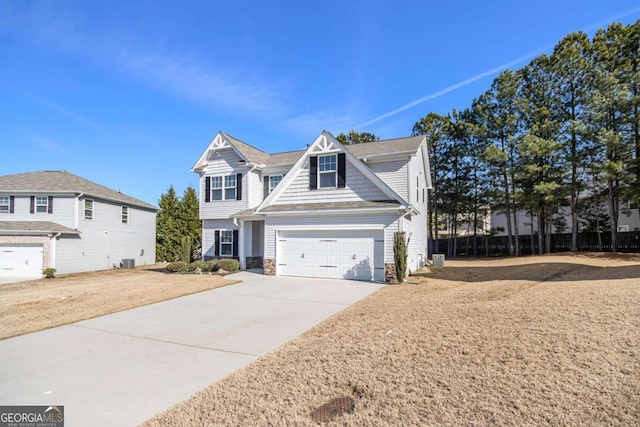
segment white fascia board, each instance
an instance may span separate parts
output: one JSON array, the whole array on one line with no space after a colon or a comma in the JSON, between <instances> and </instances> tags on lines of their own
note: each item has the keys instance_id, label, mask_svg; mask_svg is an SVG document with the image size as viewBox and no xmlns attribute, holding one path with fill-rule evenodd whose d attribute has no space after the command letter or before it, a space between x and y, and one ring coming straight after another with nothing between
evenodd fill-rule
<instances>
[{"instance_id":1,"label":"white fascia board","mask_svg":"<svg viewBox=\"0 0 640 427\"><path fill-rule=\"evenodd\" d=\"M242 154L226 136L221 130L212 140L191 169L192 173L193 172L199 173L203 171L204 167L207 163L207 158L210 152L214 151L219 149L230 148L242 159L246 162L250 163L248 159Z\"/></svg>"},{"instance_id":2,"label":"white fascia board","mask_svg":"<svg viewBox=\"0 0 640 427\"><path fill-rule=\"evenodd\" d=\"M261 215L268 216L293 216L297 215L302 216L314 216L326 214L350 214L373 213L379 212L382 213L386 213L392 211L396 211L399 215L404 214L406 209L403 205L399 207L383 207L361 208L324 209L320 210L295 210L283 211L261 212Z\"/></svg>"}]
</instances>

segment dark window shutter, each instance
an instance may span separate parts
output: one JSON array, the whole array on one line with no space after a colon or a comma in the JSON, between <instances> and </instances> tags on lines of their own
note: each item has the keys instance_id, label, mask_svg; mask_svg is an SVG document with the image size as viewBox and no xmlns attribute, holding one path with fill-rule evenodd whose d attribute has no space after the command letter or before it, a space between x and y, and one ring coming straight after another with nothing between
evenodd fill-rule
<instances>
[{"instance_id":1,"label":"dark window shutter","mask_svg":"<svg viewBox=\"0 0 640 427\"><path fill-rule=\"evenodd\" d=\"M242 200L242 174L240 173L239 172L236 176L236 200Z\"/></svg>"},{"instance_id":2,"label":"dark window shutter","mask_svg":"<svg viewBox=\"0 0 640 427\"><path fill-rule=\"evenodd\" d=\"M233 233L233 257L238 257L238 248L239 234L238 230L234 230Z\"/></svg>"},{"instance_id":3,"label":"dark window shutter","mask_svg":"<svg viewBox=\"0 0 640 427\"><path fill-rule=\"evenodd\" d=\"M269 176L264 176L263 179L263 198L267 199L266 198L269 194Z\"/></svg>"},{"instance_id":4,"label":"dark window shutter","mask_svg":"<svg viewBox=\"0 0 640 427\"><path fill-rule=\"evenodd\" d=\"M48 214L52 214L53 212L53 196L48 196Z\"/></svg>"},{"instance_id":5,"label":"dark window shutter","mask_svg":"<svg viewBox=\"0 0 640 427\"><path fill-rule=\"evenodd\" d=\"M9 213L11 214L15 213L15 196L10 196L10 208Z\"/></svg>"},{"instance_id":6,"label":"dark window shutter","mask_svg":"<svg viewBox=\"0 0 640 427\"><path fill-rule=\"evenodd\" d=\"M34 214L35 210L35 196L30 196L30 213L33 214Z\"/></svg>"},{"instance_id":7,"label":"dark window shutter","mask_svg":"<svg viewBox=\"0 0 640 427\"><path fill-rule=\"evenodd\" d=\"M309 181L309 189L312 190L316 190L317 188L317 158L316 156L312 156L308 159L310 159Z\"/></svg>"},{"instance_id":8,"label":"dark window shutter","mask_svg":"<svg viewBox=\"0 0 640 427\"><path fill-rule=\"evenodd\" d=\"M211 180L209 176L205 177L205 202L210 202L211 194Z\"/></svg>"},{"instance_id":9,"label":"dark window shutter","mask_svg":"<svg viewBox=\"0 0 640 427\"><path fill-rule=\"evenodd\" d=\"M215 232L215 247L214 254L215 256L219 256L220 254L220 232L221 231L217 230Z\"/></svg>"},{"instance_id":10,"label":"dark window shutter","mask_svg":"<svg viewBox=\"0 0 640 427\"><path fill-rule=\"evenodd\" d=\"M345 153L339 153L337 157L338 162L337 166L338 184L338 188L345 188L346 182L346 157Z\"/></svg>"}]
</instances>

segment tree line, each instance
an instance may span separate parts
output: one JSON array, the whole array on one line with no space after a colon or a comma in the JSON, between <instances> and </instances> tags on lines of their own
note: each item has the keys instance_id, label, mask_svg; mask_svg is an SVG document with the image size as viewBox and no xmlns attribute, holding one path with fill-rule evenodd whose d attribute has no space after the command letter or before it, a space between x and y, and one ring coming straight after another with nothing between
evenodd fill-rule
<instances>
[{"instance_id":1,"label":"tree line","mask_svg":"<svg viewBox=\"0 0 640 427\"><path fill-rule=\"evenodd\" d=\"M489 89L474 100L468 108L443 115L430 113L416 122L412 131L413 135L426 135L429 147L433 185L428 231L438 244L438 218L444 218L452 240L448 246L455 254L456 236L462 221L471 222L475 249L477 239L489 231L481 229L482 218L491 210L504 213L509 255L519 255L518 236L530 235L532 246L540 253L550 252L552 230L571 230L571 250L577 250L578 232L611 233L612 250L616 251L619 213L624 210L623 201L640 204L640 20L631 25L612 24L606 29L599 29L591 39L583 32L571 33L558 42L551 54L542 54L518 70L505 70L494 79ZM527 215L527 230L519 229L518 215Z\"/></svg>"}]
</instances>

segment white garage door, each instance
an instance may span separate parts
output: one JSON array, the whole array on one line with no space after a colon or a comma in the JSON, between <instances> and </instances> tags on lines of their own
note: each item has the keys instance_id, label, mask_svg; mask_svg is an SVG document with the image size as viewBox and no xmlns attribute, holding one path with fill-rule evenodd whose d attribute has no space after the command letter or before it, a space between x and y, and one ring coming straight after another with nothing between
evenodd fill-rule
<instances>
[{"instance_id":1,"label":"white garage door","mask_svg":"<svg viewBox=\"0 0 640 427\"><path fill-rule=\"evenodd\" d=\"M366 231L279 231L277 254L278 274L289 276L353 279L358 280L384 280L384 244L382 231Z\"/></svg>"},{"instance_id":2,"label":"white garage door","mask_svg":"<svg viewBox=\"0 0 640 427\"><path fill-rule=\"evenodd\" d=\"M42 276L43 258L43 246L29 246L15 245L13 246L0 246L0 277L30 277L37 278Z\"/></svg>"}]
</instances>

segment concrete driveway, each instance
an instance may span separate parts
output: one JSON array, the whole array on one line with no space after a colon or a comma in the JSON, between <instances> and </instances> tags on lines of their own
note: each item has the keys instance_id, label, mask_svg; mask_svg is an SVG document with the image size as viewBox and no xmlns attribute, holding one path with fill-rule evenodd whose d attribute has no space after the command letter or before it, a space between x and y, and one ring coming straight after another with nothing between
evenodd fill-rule
<instances>
[{"instance_id":1,"label":"concrete driveway","mask_svg":"<svg viewBox=\"0 0 640 427\"><path fill-rule=\"evenodd\" d=\"M269 277L243 272L230 277L240 279L243 283L204 292L39 332L0 341L0 405L64 405L66 426L132 426L140 423L296 337L320 322L380 288L381 284L340 280Z\"/></svg>"}]
</instances>

